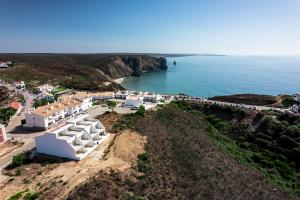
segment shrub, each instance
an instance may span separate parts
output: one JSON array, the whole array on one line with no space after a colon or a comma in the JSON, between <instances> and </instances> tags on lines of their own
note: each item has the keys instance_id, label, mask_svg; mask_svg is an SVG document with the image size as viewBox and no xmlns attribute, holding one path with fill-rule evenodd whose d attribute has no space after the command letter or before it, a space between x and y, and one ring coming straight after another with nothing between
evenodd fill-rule
<instances>
[{"instance_id":1,"label":"shrub","mask_svg":"<svg viewBox=\"0 0 300 200\"><path fill-rule=\"evenodd\" d=\"M106 103L109 108L113 111L114 109L117 105L115 101L113 101L107 100Z\"/></svg>"},{"instance_id":2,"label":"shrub","mask_svg":"<svg viewBox=\"0 0 300 200\"><path fill-rule=\"evenodd\" d=\"M138 171L145 173L146 173L150 170L150 166L148 164L141 160L138 160L137 167L138 167Z\"/></svg>"},{"instance_id":3,"label":"shrub","mask_svg":"<svg viewBox=\"0 0 300 200\"><path fill-rule=\"evenodd\" d=\"M147 161L149 157L147 153L146 152L142 154L140 154L138 155L138 159L143 161Z\"/></svg>"},{"instance_id":4,"label":"shrub","mask_svg":"<svg viewBox=\"0 0 300 200\"><path fill-rule=\"evenodd\" d=\"M192 110L191 105L186 101L172 101L170 104L170 105L178 107L182 109L183 110L188 111Z\"/></svg>"},{"instance_id":5,"label":"shrub","mask_svg":"<svg viewBox=\"0 0 300 200\"><path fill-rule=\"evenodd\" d=\"M293 105L295 101L293 98L294 97L288 96L284 97L284 99L282 101L283 106L286 108L287 108Z\"/></svg>"},{"instance_id":6,"label":"shrub","mask_svg":"<svg viewBox=\"0 0 300 200\"><path fill-rule=\"evenodd\" d=\"M38 198L40 194L39 192L28 192L24 195L23 199L26 200L33 200L38 199Z\"/></svg>"},{"instance_id":7,"label":"shrub","mask_svg":"<svg viewBox=\"0 0 300 200\"><path fill-rule=\"evenodd\" d=\"M20 153L20 154L13 156L11 165L13 168L16 167L20 166L28 162L29 159L27 153Z\"/></svg>"},{"instance_id":8,"label":"shrub","mask_svg":"<svg viewBox=\"0 0 300 200\"><path fill-rule=\"evenodd\" d=\"M140 106L138 110L137 110L135 114L140 116L144 116L146 112L145 107L144 106Z\"/></svg>"}]
</instances>

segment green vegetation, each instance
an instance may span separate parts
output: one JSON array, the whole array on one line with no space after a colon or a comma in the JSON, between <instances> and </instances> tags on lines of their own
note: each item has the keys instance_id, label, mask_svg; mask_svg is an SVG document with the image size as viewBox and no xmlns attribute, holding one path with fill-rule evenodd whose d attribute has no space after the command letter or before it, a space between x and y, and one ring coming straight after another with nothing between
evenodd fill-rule
<instances>
[{"instance_id":1,"label":"green vegetation","mask_svg":"<svg viewBox=\"0 0 300 200\"><path fill-rule=\"evenodd\" d=\"M147 173L150 169L150 165L149 167L148 160L149 156L146 151L145 153L141 154L138 155L138 159L137 164L138 171L145 173Z\"/></svg>"},{"instance_id":2,"label":"green vegetation","mask_svg":"<svg viewBox=\"0 0 300 200\"><path fill-rule=\"evenodd\" d=\"M113 101L107 100L106 103L109 108L109 110L110 108L112 112L116 107L117 105L118 104L114 101Z\"/></svg>"},{"instance_id":3,"label":"green vegetation","mask_svg":"<svg viewBox=\"0 0 300 200\"><path fill-rule=\"evenodd\" d=\"M22 198L24 200L34 200L39 199L37 198L41 195L40 194L39 192L28 191L30 190L28 189L25 190L20 192L18 192L10 197L8 200L20 200Z\"/></svg>"},{"instance_id":4,"label":"green vegetation","mask_svg":"<svg viewBox=\"0 0 300 200\"><path fill-rule=\"evenodd\" d=\"M45 99L36 99L33 104L34 107L36 108L49 104L47 103L52 103L55 101L53 100L49 100L49 101Z\"/></svg>"},{"instance_id":5,"label":"green vegetation","mask_svg":"<svg viewBox=\"0 0 300 200\"><path fill-rule=\"evenodd\" d=\"M142 104L135 113L135 114L140 116L144 116L146 112L145 108Z\"/></svg>"},{"instance_id":6,"label":"green vegetation","mask_svg":"<svg viewBox=\"0 0 300 200\"><path fill-rule=\"evenodd\" d=\"M20 153L17 155L13 156L11 166L13 168L20 166L27 163L29 161L29 157L28 153L26 153L22 152L24 153Z\"/></svg>"},{"instance_id":7,"label":"green vegetation","mask_svg":"<svg viewBox=\"0 0 300 200\"><path fill-rule=\"evenodd\" d=\"M215 116L211 115L206 117L207 121L214 127L209 129L209 133L219 147L227 152L232 156L258 170L265 176L281 188L294 193L299 196L300 194L300 178L299 173L300 163L299 159L300 153L300 145L299 141L300 135L300 117L279 114L278 116L271 116L267 114L263 114L259 113L256 119L259 119L257 129L252 129L244 124L233 124L229 121L225 121Z\"/></svg>"},{"instance_id":8,"label":"green vegetation","mask_svg":"<svg viewBox=\"0 0 300 200\"><path fill-rule=\"evenodd\" d=\"M0 108L0 123L4 124L8 124L8 123L10 119L16 112L16 110L11 108Z\"/></svg>"},{"instance_id":9,"label":"green vegetation","mask_svg":"<svg viewBox=\"0 0 300 200\"><path fill-rule=\"evenodd\" d=\"M236 119L241 120L245 118L246 116L246 112L243 110L239 108L236 108L227 106L223 106L216 104L214 104L207 107L208 108L210 112L215 113L222 113L227 115L231 118L238 118Z\"/></svg>"},{"instance_id":10,"label":"green vegetation","mask_svg":"<svg viewBox=\"0 0 300 200\"><path fill-rule=\"evenodd\" d=\"M284 96L282 102L282 103L285 108L288 108L294 104L295 102L294 98L291 96Z\"/></svg>"},{"instance_id":11,"label":"green vegetation","mask_svg":"<svg viewBox=\"0 0 300 200\"><path fill-rule=\"evenodd\" d=\"M53 89L51 93L54 95L57 95L55 94L60 93L66 90L68 90L68 88L67 87L59 86L60 87L55 87L57 88Z\"/></svg>"},{"instance_id":12,"label":"green vegetation","mask_svg":"<svg viewBox=\"0 0 300 200\"><path fill-rule=\"evenodd\" d=\"M41 195L40 194L39 192L32 192L28 191L27 194L26 192L23 198L25 200L32 200L39 199L37 198Z\"/></svg>"}]
</instances>

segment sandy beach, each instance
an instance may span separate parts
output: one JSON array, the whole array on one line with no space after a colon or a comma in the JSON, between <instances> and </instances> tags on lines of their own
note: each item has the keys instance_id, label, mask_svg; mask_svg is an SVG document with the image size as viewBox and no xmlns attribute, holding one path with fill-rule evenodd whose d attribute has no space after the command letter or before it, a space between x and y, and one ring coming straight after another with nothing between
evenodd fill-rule
<instances>
[{"instance_id":1,"label":"sandy beach","mask_svg":"<svg viewBox=\"0 0 300 200\"><path fill-rule=\"evenodd\" d=\"M120 78L118 79L114 79L114 83L115 82L119 84L121 84L124 80L124 78Z\"/></svg>"}]
</instances>

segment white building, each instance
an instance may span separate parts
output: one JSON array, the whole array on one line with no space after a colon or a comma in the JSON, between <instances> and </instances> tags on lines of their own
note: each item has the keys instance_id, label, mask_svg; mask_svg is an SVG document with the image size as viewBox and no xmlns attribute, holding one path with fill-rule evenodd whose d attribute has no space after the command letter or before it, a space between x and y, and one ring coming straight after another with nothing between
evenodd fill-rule
<instances>
[{"instance_id":1,"label":"white building","mask_svg":"<svg viewBox=\"0 0 300 200\"><path fill-rule=\"evenodd\" d=\"M113 92L101 92L97 93L91 93L91 94L93 98L93 100L102 100L111 99L115 98L115 93Z\"/></svg>"},{"instance_id":2,"label":"white building","mask_svg":"<svg viewBox=\"0 0 300 200\"><path fill-rule=\"evenodd\" d=\"M55 87L49 84L44 84L37 87L37 89L41 92L50 93L54 88Z\"/></svg>"},{"instance_id":3,"label":"white building","mask_svg":"<svg viewBox=\"0 0 300 200\"><path fill-rule=\"evenodd\" d=\"M92 106L91 98L83 99L77 99L73 97L67 97L69 98L60 99L56 102L40 107L31 112L26 113L25 115L26 123L25 127L37 129L42 130L46 130L52 125L60 123L63 119L75 116L82 112L87 110L88 108Z\"/></svg>"},{"instance_id":4,"label":"white building","mask_svg":"<svg viewBox=\"0 0 300 200\"><path fill-rule=\"evenodd\" d=\"M8 63L6 62L0 62L0 68L8 68Z\"/></svg>"},{"instance_id":5,"label":"white building","mask_svg":"<svg viewBox=\"0 0 300 200\"><path fill-rule=\"evenodd\" d=\"M15 81L14 84L16 88L20 89L25 87L25 82L23 81Z\"/></svg>"},{"instance_id":6,"label":"white building","mask_svg":"<svg viewBox=\"0 0 300 200\"><path fill-rule=\"evenodd\" d=\"M40 153L77 160L81 160L94 150L97 146L103 142L108 136L102 123L98 120L90 118L88 115L80 115L76 117L67 121L66 123L48 131L44 135L38 136L35 139L37 152Z\"/></svg>"},{"instance_id":7,"label":"white building","mask_svg":"<svg viewBox=\"0 0 300 200\"><path fill-rule=\"evenodd\" d=\"M89 92L78 92L73 96L78 97L91 97L93 101L98 100L112 99L115 98L115 93L113 92L91 92L93 93Z\"/></svg>"},{"instance_id":8,"label":"white building","mask_svg":"<svg viewBox=\"0 0 300 200\"><path fill-rule=\"evenodd\" d=\"M6 132L5 127L4 125L0 124L0 144L6 142L7 140L7 136Z\"/></svg>"},{"instance_id":9,"label":"white building","mask_svg":"<svg viewBox=\"0 0 300 200\"><path fill-rule=\"evenodd\" d=\"M160 101L160 100L164 98L161 96L161 95L153 93L145 93L143 96L143 100L146 102L151 102L156 103Z\"/></svg>"},{"instance_id":10,"label":"white building","mask_svg":"<svg viewBox=\"0 0 300 200\"><path fill-rule=\"evenodd\" d=\"M290 107L290 111L292 111L294 113L298 113L299 111L299 106L296 104L294 104L294 105Z\"/></svg>"},{"instance_id":11,"label":"white building","mask_svg":"<svg viewBox=\"0 0 300 200\"><path fill-rule=\"evenodd\" d=\"M139 108L142 104L143 106L143 98L142 96L132 95L128 95L126 98L125 106L128 107L135 108Z\"/></svg>"},{"instance_id":12,"label":"white building","mask_svg":"<svg viewBox=\"0 0 300 200\"><path fill-rule=\"evenodd\" d=\"M115 98L118 99L127 99L125 98L129 95L129 91L125 90L127 91L119 91L115 94Z\"/></svg>"}]
</instances>

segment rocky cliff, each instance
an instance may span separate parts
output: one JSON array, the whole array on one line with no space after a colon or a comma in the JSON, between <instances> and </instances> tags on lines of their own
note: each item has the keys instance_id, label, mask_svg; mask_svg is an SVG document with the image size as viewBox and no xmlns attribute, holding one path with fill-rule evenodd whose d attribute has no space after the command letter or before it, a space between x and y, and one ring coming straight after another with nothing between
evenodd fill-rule
<instances>
[{"instance_id":1,"label":"rocky cliff","mask_svg":"<svg viewBox=\"0 0 300 200\"><path fill-rule=\"evenodd\" d=\"M76 89L95 90L103 90L120 89L121 87L116 84L112 84L108 87L103 85L104 82L113 82L113 79L134 75L139 75L144 72L148 72L167 69L166 59L164 58L145 55L113 54L0 54L0 60L8 60L16 62L16 67L0 71L0 79L4 79L10 81L19 80L23 80L28 84L34 86L47 82L54 84L62 84Z\"/></svg>"}]
</instances>

